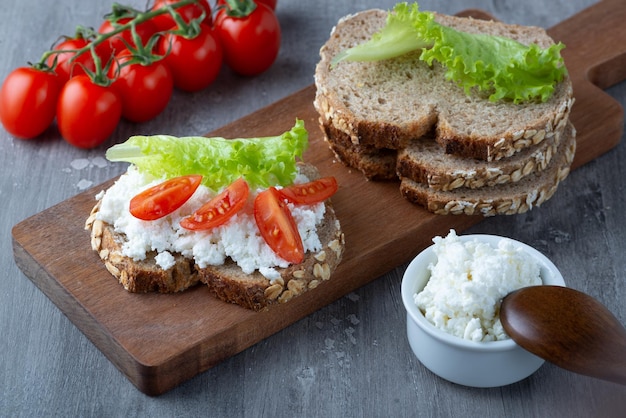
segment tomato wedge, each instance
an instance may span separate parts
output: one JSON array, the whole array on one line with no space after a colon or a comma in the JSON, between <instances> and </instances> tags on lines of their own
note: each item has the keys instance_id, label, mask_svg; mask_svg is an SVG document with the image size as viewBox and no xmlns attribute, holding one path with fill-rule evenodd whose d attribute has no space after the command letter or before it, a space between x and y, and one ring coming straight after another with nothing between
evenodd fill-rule
<instances>
[{"instance_id":1,"label":"tomato wedge","mask_svg":"<svg viewBox=\"0 0 626 418\"><path fill-rule=\"evenodd\" d=\"M270 187L257 195L254 204L254 214L257 225L265 241L278 256L291 263L298 264L302 262L304 258L304 250L302 241L296 224L289 209L276 188Z\"/></svg>"},{"instance_id":2,"label":"tomato wedge","mask_svg":"<svg viewBox=\"0 0 626 418\"><path fill-rule=\"evenodd\" d=\"M186 229L193 230L206 230L223 224L243 208L249 195L249 187L246 181L242 177L231 184L219 194L212 199L197 210L191 215L181 220L181 226Z\"/></svg>"},{"instance_id":3,"label":"tomato wedge","mask_svg":"<svg viewBox=\"0 0 626 418\"><path fill-rule=\"evenodd\" d=\"M313 204L322 202L335 194L338 189L338 185L336 179L331 176L318 179L307 183L297 184L280 189L279 192L280 196L292 203L297 204Z\"/></svg>"},{"instance_id":4,"label":"tomato wedge","mask_svg":"<svg viewBox=\"0 0 626 418\"><path fill-rule=\"evenodd\" d=\"M173 178L143 191L131 199L129 209L131 214L137 218L144 220L155 220L165 216L171 213L183 205L193 194L200 184L202 179L202 175L187 175Z\"/></svg>"}]
</instances>

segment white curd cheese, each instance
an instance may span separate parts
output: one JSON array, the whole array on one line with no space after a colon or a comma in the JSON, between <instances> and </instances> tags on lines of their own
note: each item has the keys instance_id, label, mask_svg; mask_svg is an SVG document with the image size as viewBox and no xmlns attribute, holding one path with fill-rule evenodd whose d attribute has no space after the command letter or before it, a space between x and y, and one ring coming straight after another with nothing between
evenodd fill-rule
<instances>
[{"instance_id":1,"label":"white curd cheese","mask_svg":"<svg viewBox=\"0 0 626 418\"><path fill-rule=\"evenodd\" d=\"M158 220L150 221L141 220L131 215L128 209L131 198L146 189L165 180L147 177L132 166L106 191L95 197L101 201L97 217L113 226L116 232L125 236L126 240L122 247L122 254L136 260L144 260L148 252L154 251L158 253L155 259L160 268L168 269L174 265L173 253L178 253L194 259L195 263L201 268L211 265L222 265L228 257L238 264L244 273L249 274L257 270L271 281L281 277L276 268L288 267L289 263L277 256L265 242L260 234L253 215L253 199L260 190L252 191L245 208L223 225L207 231L191 231L180 227L180 220L191 214L215 195L211 190L201 185L187 202L175 212ZM300 233L305 251L319 251L322 246L317 233L317 226L323 219L325 212L325 204L289 206ZM309 181L304 175L298 175L295 181L300 183Z\"/></svg>"},{"instance_id":2,"label":"white curd cheese","mask_svg":"<svg viewBox=\"0 0 626 418\"><path fill-rule=\"evenodd\" d=\"M414 295L415 303L429 321L442 330L458 337L473 341L488 341L503 340L509 338L505 333L499 318L499 309L502 298L514 290L528 286L541 284L539 264L522 249L514 245L512 241L504 238L499 241L497 248L477 241L462 242L452 229L447 237L435 237L433 241L437 262L429 266L431 276L424 290Z\"/></svg>"}]
</instances>

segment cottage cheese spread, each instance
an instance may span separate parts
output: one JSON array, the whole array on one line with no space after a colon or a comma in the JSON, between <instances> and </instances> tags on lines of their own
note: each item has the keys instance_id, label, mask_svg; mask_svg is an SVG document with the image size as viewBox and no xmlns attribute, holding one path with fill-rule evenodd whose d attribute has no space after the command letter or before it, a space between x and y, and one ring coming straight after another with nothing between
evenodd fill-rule
<instances>
[{"instance_id":1,"label":"cottage cheese spread","mask_svg":"<svg viewBox=\"0 0 626 418\"><path fill-rule=\"evenodd\" d=\"M223 225L207 231L191 231L180 227L180 220L191 214L215 195L211 190L201 185L190 199L180 208L172 214L154 221L143 221L132 216L128 210L130 199L142 191L165 180L148 178L131 165L126 173L119 178L106 192L102 192L96 197L101 201L97 218L113 226L116 232L125 236L126 240L122 247L122 254L136 260L144 260L148 252L154 251L158 253L155 259L158 265L165 270L174 266L173 252L193 259L200 268L210 265L221 265L229 257L238 264L244 273L249 274L257 270L271 281L281 276L276 268L285 268L290 264L276 255L262 238L254 220L252 203L258 191L251 190L251 196L246 207ZM320 203L315 205L289 206L300 233L305 251L319 251L322 246L316 231L317 225L323 220L326 205ZM295 182L300 183L309 181L304 175L298 175Z\"/></svg>"},{"instance_id":2,"label":"cottage cheese spread","mask_svg":"<svg viewBox=\"0 0 626 418\"><path fill-rule=\"evenodd\" d=\"M438 261L430 266L431 276L424 290L414 295L415 302L426 318L438 328L453 335L472 341L491 341L508 339L499 319L499 310L501 299L513 290L528 286L541 284L539 265L524 251L505 238L499 241L497 248L477 241L462 242L452 229L447 237L434 237L433 242Z\"/></svg>"}]
</instances>

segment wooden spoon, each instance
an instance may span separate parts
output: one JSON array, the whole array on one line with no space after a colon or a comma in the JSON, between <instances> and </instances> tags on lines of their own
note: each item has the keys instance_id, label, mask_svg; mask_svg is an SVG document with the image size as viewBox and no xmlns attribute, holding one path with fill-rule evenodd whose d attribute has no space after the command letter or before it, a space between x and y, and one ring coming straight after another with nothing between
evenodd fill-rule
<instances>
[{"instance_id":1,"label":"wooden spoon","mask_svg":"<svg viewBox=\"0 0 626 418\"><path fill-rule=\"evenodd\" d=\"M592 297L576 290L564 287L544 285L522 288L507 295L502 301L500 315L502 325L510 337L519 345L528 351L558 366L573 372L598 378L626 385L626 329L608 309Z\"/></svg>"}]
</instances>

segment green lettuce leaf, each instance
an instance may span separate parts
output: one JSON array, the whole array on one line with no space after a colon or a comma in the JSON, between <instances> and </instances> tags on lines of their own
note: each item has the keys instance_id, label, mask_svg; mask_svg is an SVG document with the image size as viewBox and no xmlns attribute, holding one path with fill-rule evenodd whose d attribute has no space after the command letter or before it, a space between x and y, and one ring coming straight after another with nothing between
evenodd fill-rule
<instances>
[{"instance_id":1,"label":"green lettuce leaf","mask_svg":"<svg viewBox=\"0 0 626 418\"><path fill-rule=\"evenodd\" d=\"M302 120L297 120L293 128L279 136L259 138L226 139L218 137L177 137L164 135L144 136L133 136L123 143L112 146L106 153L106 158L111 161L123 161L136 165L139 170L158 178L164 177L168 178L192 174L203 174L203 184L213 190L218 191L240 177L244 177L251 187L266 187L278 185L284 186L292 184L297 173L296 159L301 158L308 145L308 133Z\"/></svg>"},{"instance_id":2,"label":"green lettuce leaf","mask_svg":"<svg viewBox=\"0 0 626 418\"><path fill-rule=\"evenodd\" d=\"M527 46L508 38L483 34L469 34L441 25L434 21L434 14L430 12L420 12L418 4L398 3L388 16L386 26L379 32L373 35L371 40L342 52L332 61L334 65L343 60L356 61L369 61L393 58L415 50L422 50L420 59L431 65L436 60L446 68L446 78L458 83L468 95L475 88L490 95L488 99L494 102L503 99L519 103L538 100L544 102L550 98L557 84L564 79L567 71L560 53L564 46L561 42L544 49L535 44ZM394 42L399 42L399 46L395 48L386 47Z\"/></svg>"},{"instance_id":3,"label":"green lettuce leaf","mask_svg":"<svg viewBox=\"0 0 626 418\"><path fill-rule=\"evenodd\" d=\"M423 22L419 25L414 24L419 21L432 20L433 14L420 12L417 5L410 6L406 3L398 3L394 9L394 13L389 13L387 18L386 25L368 41L345 50L336 55L331 62L331 67L344 60L351 61L377 61L396 57L418 49L430 47L432 43L420 37L417 27L426 27L429 22Z\"/></svg>"}]
</instances>

